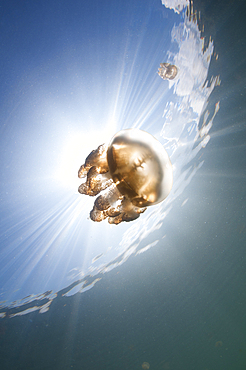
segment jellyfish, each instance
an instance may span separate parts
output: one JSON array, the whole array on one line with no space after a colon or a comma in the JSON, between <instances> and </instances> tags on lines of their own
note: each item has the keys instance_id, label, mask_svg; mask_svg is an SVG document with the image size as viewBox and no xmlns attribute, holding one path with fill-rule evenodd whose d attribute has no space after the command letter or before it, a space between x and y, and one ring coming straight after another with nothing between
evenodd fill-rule
<instances>
[{"instance_id":1,"label":"jellyfish","mask_svg":"<svg viewBox=\"0 0 246 370\"><path fill-rule=\"evenodd\" d=\"M90 219L94 221L99 222L107 218L110 224L118 224L124 221L127 222L135 220L150 206L161 202L167 197L171 190L173 182L173 175L172 164L166 151L158 140L148 133L138 129L127 129L118 132L111 140L109 145L102 144L97 149L92 151L88 156L78 172L78 178L86 178L85 182L80 185L78 189L79 193L91 196L95 196L101 193L95 200L93 208L90 213Z\"/></svg>"},{"instance_id":2,"label":"jellyfish","mask_svg":"<svg viewBox=\"0 0 246 370\"><path fill-rule=\"evenodd\" d=\"M178 70L176 66L169 63L160 63L160 67L162 67L158 69L158 73L161 78L163 79L167 79L171 80L175 78L178 72Z\"/></svg>"},{"instance_id":3,"label":"jellyfish","mask_svg":"<svg viewBox=\"0 0 246 370\"><path fill-rule=\"evenodd\" d=\"M142 367L144 370L148 370L150 368L150 364L147 362L143 362Z\"/></svg>"}]
</instances>

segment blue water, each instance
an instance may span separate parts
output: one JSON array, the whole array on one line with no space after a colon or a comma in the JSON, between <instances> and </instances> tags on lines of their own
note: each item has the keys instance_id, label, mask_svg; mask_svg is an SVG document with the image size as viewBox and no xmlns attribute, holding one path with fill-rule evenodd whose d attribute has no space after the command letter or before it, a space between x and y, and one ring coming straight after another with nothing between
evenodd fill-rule
<instances>
[{"instance_id":1,"label":"blue water","mask_svg":"<svg viewBox=\"0 0 246 370\"><path fill-rule=\"evenodd\" d=\"M27 299L25 310L47 304L52 295L51 308L42 314L37 311L20 316L13 316L21 311L20 307L3 306L4 318L0 319L0 369L142 369L143 362L149 362L150 369L175 370L246 370L246 283L245 164L245 76L245 5L241 3L200 1L195 4L202 12L206 37L212 35L218 60L212 60L209 75L220 75L222 83L211 95L208 110L213 113L215 103L220 100L220 109L210 133L211 139L205 150L200 153L204 164L174 204L182 204L189 197L189 202L164 220L163 236L156 245L105 274L99 274L100 279L92 289L70 296L62 296L69 290L68 286L83 276L69 280L65 275L73 266L78 255L66 234L56 234L60 220L66 231L66 213L61 219L59 215L72 202L68 196L62 205L57 186L50 188L51 175L53 168L50 158L58 158L55 164L59 163L60 145L56 136L65 143L65 138L75 126L79 129L90 115L93 132L101 125L96 120L106 123L108 116L102 109L106 101L116 91L109 82L104 90L102 74L110 76L115 65L115 59L110 62L106 57L122 52L126 44L117 44L118 33L123 27L126 34L137 33L141 39L149 38L147 23L154 31L153 22L160 18L168 20L159 1L147 1L115 2L110 1L87 3L45 2L10 2L1 6L2 53L1 58L1 164L1 248L4 258L1 262L1 296L10 302L30 294L41 294L52 289L58 294L55 300L50 291L36 300ZM91 249L101 242L110 243L110 235L100 234L107 224L95 231L95 225L88 220L88 236L81 247L81 259L85 261ZM77 228L84 223L91 205L87 206L77 224ZM156 239L151 236L141 242L141 248ZM148 39L147 49L142 43L141 56L146 54L151 43ZM34 234L30 230L30 224L41 227ZM180 20L178 15L172 15L170 25ZM128 104L128 117L135 119ZM146 58L154 72L157 68L151 65L151 57ZM91 69L95 62L96 67L94 79ZM158 28L159 36L165 34L165 30ZM95 55L104 56L104 59L94 60ZM112 229L111 239L119 232ZM156 38L152 50L159 47ZM132 38L131 48L138 46ZM78 159L78 168L84 158ZM76 188L71 197L77 197ZM81 23L84 31L81 39ZM83 78L85 70L89 78ZM162 106L156 112L162 114ZM74 69L80 77L75 78ZM119 73L118 66L113 74ZM91 142L88 149L94 149ZM94 280L88 277L88 284ZM101 109L95 110L96 103Z\"/></svg>"}]
</instances>

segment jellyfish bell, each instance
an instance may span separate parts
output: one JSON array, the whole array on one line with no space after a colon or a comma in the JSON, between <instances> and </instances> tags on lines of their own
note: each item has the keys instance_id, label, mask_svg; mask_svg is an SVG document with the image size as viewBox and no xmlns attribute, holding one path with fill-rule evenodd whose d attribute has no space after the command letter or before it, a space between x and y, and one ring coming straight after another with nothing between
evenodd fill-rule
<instances>
[{"instance_id":1,"label":"jellyfish bell","mask_svg":"<svg viewBox=\"0 0 246 370\"><path fill-rule=\"evenodd\" d=\"M148 362L144 362L142 363L142 367L144 370L148 370L150 368L150 364Z\"/></svg>"},{"instance_id":2,"label":"jellyfish bell","mask_svg":"<svg viewBox=\"0 0 246 370\"><path fill-rule=\"evenodd\" d=\"M129 129L118 132L112 139L108 147L107 154L107 160L111 176L120 193L125 196L137 207L144 207L156 204L162 201L167 197L171 190L173 182L173 173L171 163L167 153L159 141L155 139L152 135L144 131L136 129Z\"/></svg>"},{"instance_id":3,"label":"jellyfish bell","mask_svg":"<svg viewBox=\"0 0 246 370\"><path fill-rule=\"evenodd\" d=\"M90 218L94 221L99 222L107 218L109 223L114 224L118 224L124 221L128 222L137 219L141 213L145 212L146 207L156 204L162 201L167 197L171 190L173 182L173 174L171 162L167 153L159 141L155 139L152 135L144 131L136 129L127 129L119 132L112 138L108 146L104 144L92 151L86 159L85 163L80 168L78 174L80 178L86 177L86 182L80 185L78 191L82 194L94 196L104 191L94 202L94 206L90 214Z\"/></svg>"}]
</instances>

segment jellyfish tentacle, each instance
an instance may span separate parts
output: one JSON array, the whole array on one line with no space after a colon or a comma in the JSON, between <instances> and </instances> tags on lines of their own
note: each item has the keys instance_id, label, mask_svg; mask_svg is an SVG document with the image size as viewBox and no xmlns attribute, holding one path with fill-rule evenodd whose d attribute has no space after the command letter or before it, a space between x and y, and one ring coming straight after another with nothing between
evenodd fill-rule
<instances>
[{"instance_id":1,"label":"jellyfish tentacle","mask_svg":"<svg viewBox=\"0 0 246 370\"><path fill-rule=\"evenodd\" d=\"M86 183L90 190L92 196L97 195L100 191L104 190L108 187L113 184L113 180L111 179L110 174L109 172L103 173L101 173L99 172L97 167L92 167L89 171L87 177L87 179Z\"/></svg>"},{"instance_id":2,"label":"jellyfish tentacle","mask_svg":"<svg viewBox=\"0 0 246 370\"><path fill-rule=\"evenodd\" d=\"M114 207L110 207L107 211L107 214L109 218L113 217L113 218L120 215L120 211L118 206Z\"/></svg>"},{"instance_id":3,"label":"jellyfish tentacle","mask_svg":"<svg viewBox=\"0 0 246 370\"><path fill-rule=\"evenodd\" d=\"M97 197L94 204L97 209L101 211L106 210L110 207L110 203L103 195L99 195L101 196Z\"/></svg>"},{"instance_id":4,"label":"jellyfish tentacle","mask_svg":"<svg viewBox=\"0 0 246 370\"><path fill-rule=\"evenodd\" d=\"M109 172L104 173L100 173L97 167L93 166L94 167L91 167L87 175L87 179L85 183L79 186L79 187L78 191L82 194L88 195L90 196L94 196L98 194L103 190L104 190L108 187L113 184L113 181L110 176Z\"/></svg>"},{"instance_id":5,"label":"jellyfish tentacle","mask_svg":"<svg viewBox=\"0 0 246 370\"><path fill-rule=\"evenodd\" d=\"M85 164L81 165L80 169L79 167L78 176L79 178L83 178L86 177L88 171L85 169L85 165L83 165Z\"/></svg>"},{"instance_id":6,"label":"jellyfish tentacle","mask_svg":"<svg viewBox=\"0 0 246 370\"><path fill-rule=\"evenodd\" d=\"M103 221L104 219L108 217L107 213L106 211L102 211L98 210L96 206L94 204L94 206L90 213L90 218L92 221L99 222Z\"/></svg>"},{"instance_id":7,"label":"jellyfish tentacle","mask_svg":"<svg viewBox=\"0 0 246 370\"><path fill-rule=\"evenodd\" d=\"M101 210L105 210L111 207L116 208L114 207L113 207L119 199L123 199L123 197L118 190L115 184L113 183L107 190L107 192L103 195L100 196L96 198L95 203L97 209Z\"/></svg>"},{"instance_id":8,"label":"jellyfish tentacle","mask_svg":"<svg viewBox=\"0 0 246 370\"><path fill-rule=\"evenodd\" d=\"M86 177L88 172L92 167L96 167L97 168L99 172L97 173L105 173L109 170L106 156L107 154L107 147L104 143L97 148L97 149L92 151L87 157L84 164L81 166L78 172L78 177L81 178Z\"/></svg>"},{"instance_id":9,"label":"jellyfish tentacle","mask_svg":"<svg viewBox=\"0 0 246 370\"><path fill-rule=\"evenodd\" d=\"M108 213L109 217L108 222L111 224L118 224L123 221L128 222L132 221L138 218L142 212L143 214L147 208L148 207L142 208L141 208L134 206L130 200L125 197L122 200L120 205L118 209L119 209L119 213L114 216L110 215L108 210Z\"/></svg>"}]
</instances>

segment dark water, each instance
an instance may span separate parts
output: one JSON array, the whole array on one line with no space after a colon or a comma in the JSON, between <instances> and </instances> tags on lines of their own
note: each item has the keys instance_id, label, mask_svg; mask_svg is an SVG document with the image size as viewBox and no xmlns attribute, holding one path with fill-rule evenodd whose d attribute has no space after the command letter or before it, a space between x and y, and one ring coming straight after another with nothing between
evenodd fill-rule
<instances>
[{"instance_id":1,"label":"dark water","mask_svg":"<svg viewBox=\"0 0 246 370\"><path fill-rule=\"evenodd\" d=\"M49 311L43 314L31 313L22 317L5 318L0 321L0 369L26 369L140 369L143 362L149 362L150 369L177 370L246 370L246 222L245 208L246 184L245 170L246 166L245 145L246 134L245 125L245 90L246 82L245 67L246 59L245 46L246 17L244 1L214 1L197 1L194 5L202 10L205 23L214 40L219 57L218 63L212 63L211 74L220 74L222 81L220 89L215 89L211 101L221 100L221 106L208 148L204 154L205 163L188 188L193 194L189 213L183 208L174 224L170 225L173 237L169 242L174 254L167 254L161 242L156 246L154 256L150 250L109 273L89 291L70 297L57 296Z\"/></svg>"},{"instance_id":2,"label":"dark water","mask_svg":"<svg viewBox=\"0 0 246 370\"><path fill-rule=\"evenodd\" d=\"M144 361L150 362L152 369L244 369L246 352L245 332L246 328L245 315L245 270L232 255L241 253L239 245L243 238L234 229L233 220L228 230L218 231L219 225L213 220L206 233L202 228L194 236L178 234L172 242L174 247L179 249L175 263L177 269L173 271L174 257L167 259L161 245L157 247L157 258L153 259L148 252L140 256L137 262L133 259L120 268L107 274L104 279L88 292L68 298L56 298L46 314L30 314L25 316L1 320L1 369L139 369ZM214 216L220 217L213 206ZM218 341L222 341L222 346L215 347ZM218 235L219 244L215 238L215 231ZM236 238L239 246L234 245ZM203 217L198 221L202 223Z\"/></svg>"}]
</instances>

